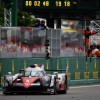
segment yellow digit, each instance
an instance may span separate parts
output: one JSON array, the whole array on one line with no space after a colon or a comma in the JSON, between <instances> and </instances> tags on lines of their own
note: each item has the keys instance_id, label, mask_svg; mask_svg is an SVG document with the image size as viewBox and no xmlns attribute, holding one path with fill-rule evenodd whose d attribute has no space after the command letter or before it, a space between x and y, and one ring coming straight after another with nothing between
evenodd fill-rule
<instances>
[{"instance_id":1,"label":"yellow digit","mask_svg":"<svg viewBox=\"0 0 100 100\"><path fill-rule=\"evenodd\" d=\"M34 6L37 6L37 1L34 1Z\"/></svg>"},{"instance_id":2,"label":"yellow digit","mask_svg":"<svg viewBox=\"0 0 100 100\"><path fill-rule=\"evenodd\" d=\"M49 1L44 1L43 4L43 6L49 6Z\"/></svg>"},{"instance_id":3,"label":"yellow digit","mask_svg":"<svg viewBox=\"0 0 100 100\"><path fill-rule=\"evenodd\" d=\"M36 6L40 6L40 1L39 0L37 4L39 5Z\"/></svg>"},{"instance_id":4,"label":"yellow digit","mask_svg":"<svg viewBox=\"0 0 100 100\"><path fill-rule=\"evenodd\" d=\"M46 6L45 1L43 2L43 6Z\"/></svg>"},{"instance_id":5,"label":"yellow digit","mask_svg":"<svg viewBox=\"0 0 100 100\"><path fill-rule=\"evenodd\" d=\"M46 1L46 6L49 6L49 1Z\"/></svg>"},{"instance_id":6,"label":"yellow digit","mask_svg":"<svg viewBox=\"0 0 100 100\"><path fill-rule=\"evenodd\" d=\"M32 6L32 1L29 1L29 6Z\"/></svg>"},{"instance_id":7,"label":"yellow digit","mask_svg":"<svg viewBox=\"0 0 100 100\"><path fill-rule=\"evenodd\" d=\"M64 6L68 6L69 8L70 4L70 1L65 1L64 4Z\"/></svg>"},{"instance_id":8,"label":"yellow digit","mask_svg":"<svg viewBox=\"0 0 100 100\"><path fill-rule=\"evenodd\" d=\"M56 6L61 6L61 1L56 1L55 4L56 2Z\"/></svg>"},{"instance_id":9,"label":"yellow digit","mask_svg":"<svg viewBox=\"0 0 100 100\"><path fill-rule=\"evenodd\" d=\"M28 1L27 2L26 0L25 5L28 6Z\"/></svg>"},{"instance_id":10,"label":"yellow digit","mask_svg":"<svg viewBox=\"0 0 100 100\"><path fill-rule=\"evenodd\" d=\"M43 2L43 6L46 6L45 1Z\"/></svg>"},{"instance_id":11,"label":"yellow digit","mask_svg":"<svg viewBox=\"0 0 100 100\"><path fill-rule=\"evenodd\" d=\"M70 1L67 1L67 6L70 6Z\"/></svg>"},{"instance_id":12,"label":"yellow digit","mask_svg":"<svg viewBox=\"0 0 100 100\"><path fill-rule=\"evenodd\" d=\"M58 1L55 2L56 6L58 6Z\"/></svg>"},{"instance_id":13,"label":"yellow digit","mask_svg":"<svg viewBox=\"0 0 100 100\"><path fill-rule=\"evenodd\" d=\"M34 6L37 6L37 1L34 1Z\"/></svg>"},{"instance_id":14,"label":"yellow digit","mask_svg":"<svg viewBox=\"0 0 100 100\"><path fill-rule=\"evenodd\" d=\"M34 1L34 6L40 6L40 1Z\"/></svg>"},{"instance_id":15,"label":"yellow digit","mask_svg":"<svg viewBox=\"0 0 100 100\"><path fill-rule=\"evenodd\" d=\"M59 6L61 6L61 1L59 1Z\"/></svg>"}]
</instances>

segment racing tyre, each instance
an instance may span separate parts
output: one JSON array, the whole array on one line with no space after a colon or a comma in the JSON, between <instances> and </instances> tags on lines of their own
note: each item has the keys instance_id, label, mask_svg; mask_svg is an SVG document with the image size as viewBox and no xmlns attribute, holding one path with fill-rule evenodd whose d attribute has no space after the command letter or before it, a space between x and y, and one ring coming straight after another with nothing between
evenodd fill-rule
<instances>
[{"instance_id":1,"label":"racing tyre","mask_svg":"<svg viewBox=\"0 0 100 100\"><path fill-rule=\"evenodd\" d=\"M3 91L4 96L5 95L7 95L10 94Z\"/></svg>"},{"instance_id":2,"label":"racing tyre","mask_svg":"<svg viewBox=\"0 0 100 100\"><path fill-rule=\"evenodd\" d=\"M67 93L67 75L65 75L65 78L64 89L66 89L62 91L64 95L65 94Z\"/></svg>"},{"instance_id":3,"label":"racing tyre","mask_svg":"<svg viewBox=\"0 0 100 100\"><path fill-rule=\"evenodd\" d=\"M5 91L3 91L3 94L6 95L12 95L12 93L10 91L9 93Z\"/></svg>"},{"instance_id":4,"label":"racing tyre","mask_svg":"<svg viewBox=\"0 0 100 100\"><path fill-rule=\"evenodd\" d=\"M11 85L10 87L9 85L9 91L5 88L7 87L3 87L3 94L6 95L12 95L13 94L12 89Z\"/></svg>"},{"instance_id":5,"label":"racing tyre","mask_svg":"<svg viewBox=\"0 0 100 100\"><path fill-rule=\"evenodd\" d=\"M54 90L52 94L55 95L57 94L56 82L56 77L54 77L54 83L53 90Z\"/></svg>"}]
</instances>

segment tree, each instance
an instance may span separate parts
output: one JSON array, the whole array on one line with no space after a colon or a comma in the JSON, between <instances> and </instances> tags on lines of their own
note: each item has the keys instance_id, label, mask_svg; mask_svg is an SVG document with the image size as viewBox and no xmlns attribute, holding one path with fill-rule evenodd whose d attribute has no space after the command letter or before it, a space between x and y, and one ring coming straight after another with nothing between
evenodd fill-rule
<instances>
[{"instance_id":1,"label":"tree","mask_svg":"<svg viewBox=\"0 0 100 100\"><path fill-rule=\"evenodd\" d=\"M31 17L31 14L28 14L28 12L18 12L18 26L33 26L35 24L36 20L36 19Z\"/></svg>"}]
</instances>

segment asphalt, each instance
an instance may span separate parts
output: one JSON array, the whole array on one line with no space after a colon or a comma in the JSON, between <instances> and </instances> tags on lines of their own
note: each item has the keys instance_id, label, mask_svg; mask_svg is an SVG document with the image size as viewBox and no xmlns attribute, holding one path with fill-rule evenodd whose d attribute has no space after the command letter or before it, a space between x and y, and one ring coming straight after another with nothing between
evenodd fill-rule
<instances>
[{"instance_id":1,"label":"asphalt","mask_svg":"<svg viewBox=\"0 0 100 100\"><path fill-rule=\"evenodd\" d=\"M100 85L86 85L84 86L73 86L69 87L68 93L66 94L51 95L39 94L35 95L37 94L27 95L26 94L20 95L3 95L1 90L0 99L1 100L99 100L100 98Z\"/></svg>"}]
</instances>

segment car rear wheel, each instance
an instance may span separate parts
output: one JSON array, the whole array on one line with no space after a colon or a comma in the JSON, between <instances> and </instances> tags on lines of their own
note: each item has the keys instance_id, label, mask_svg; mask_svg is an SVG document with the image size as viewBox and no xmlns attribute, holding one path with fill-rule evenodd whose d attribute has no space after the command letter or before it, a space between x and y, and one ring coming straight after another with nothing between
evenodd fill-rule
<instances>
[{"instance_id":1,"label":"car rear wheel","mask_svg":"<svg viewBox=\"0 0 100 100\"><path fill-rule=\"evenodd\" d=\"M12 95L14 93L8 92L3 91L3 94L6 95Z\"/></svg>"},{"instance_id":2,"label":"car rear wheel","mask_svg":"<svg viewBox=\"0 0 100 100\"><path fill-rule=\"evenodd\" d=\"M57 81L56 83L56 77L54 77L54 83L53 90L52 94L55 95L57 94L57 89L56 85Z\"/></svg>"},{"instance_id":3,"label":"car rear wheel","mask_svg":"<svg viewBox=\"0 0 100 100\"><path fill-rule=\"evenodd\" d=\"M65 91L64 89L62 92L64 94L66 94L67 90L66 89L66 84L64 84Z\"/></svg>"},{"instance_id":4,"label":"car rear wheel","mask_svg":"<svg viewBox=\"0 0 100 100\"><path fill-rule=\"evenodd\" d=\"M65 75L65 79L64 86L64 90L62 91L64 95L65 94L67 93L67 75Z\"/></svg>"},{"instance_id":5,"label":"car rear wheel","mask_svg":"<svg viewBox=\"0 0 100 100\"><path fill-rule=\"evenodd\" d=\"M13 94L12 89L13 88L9 86L9 88L7 87L3 87L3 94L5 95L9 95Z\"/></svg>"}]
</instances>

